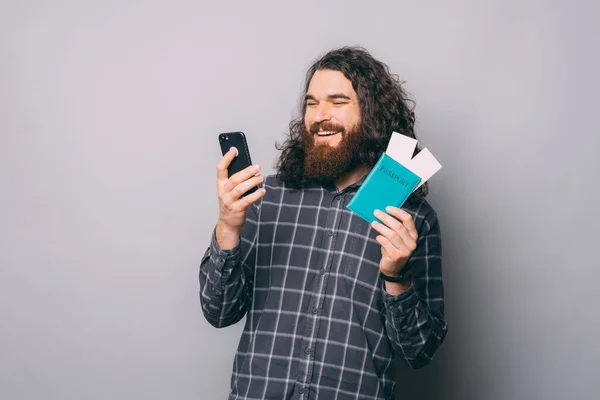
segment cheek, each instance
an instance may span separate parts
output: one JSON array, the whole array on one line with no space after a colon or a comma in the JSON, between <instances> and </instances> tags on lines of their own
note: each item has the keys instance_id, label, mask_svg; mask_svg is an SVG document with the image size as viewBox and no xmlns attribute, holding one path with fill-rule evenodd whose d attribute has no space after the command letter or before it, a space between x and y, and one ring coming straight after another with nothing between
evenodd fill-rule
<instances>
[{"instance_id":1,"label":"cheek","mask_svg":"<svg viewBox=\"0 0 600 400\"><path fill-rule=\"evenodd\" d=\"M349 128L353 127L359 122L356 114L350 110L345 110L336 115L336 117L337 121L341 123L345 126L346 129L351 129Z\"/></svg>"},{"instance_id":2,"label":"cheek","mask_svg":"<svg viewBox=\"0 0 600 400\"><path fill-rule=\"evenodd\" d=\"M311 112L307 110L304 115L305 127L307 131L313 123L314 122L314 118Z\"/></svg>"}]
</instances>

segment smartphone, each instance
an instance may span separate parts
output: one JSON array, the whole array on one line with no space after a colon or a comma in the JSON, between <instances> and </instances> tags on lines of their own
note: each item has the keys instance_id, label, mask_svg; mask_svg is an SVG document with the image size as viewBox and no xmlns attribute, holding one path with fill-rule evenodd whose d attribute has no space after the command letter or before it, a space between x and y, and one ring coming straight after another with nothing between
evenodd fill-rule
<instances>
[{"instance_id":1,"label":"smartphone","mask_svg":"<svg viewBox=\"0 0 600 400\"><path fill-rule=\"evenodd\" d=\"M234 132L219 133L219 142L223 156L234 146L238 151L238 155L233 159L228 168L228 175L229 177L238 172L252 165L250 154L246 138L244 132L239 131ZM256 191L258 187L255 186L242 195L242 197L252 193Z\"/></svg>"}]
</instances>

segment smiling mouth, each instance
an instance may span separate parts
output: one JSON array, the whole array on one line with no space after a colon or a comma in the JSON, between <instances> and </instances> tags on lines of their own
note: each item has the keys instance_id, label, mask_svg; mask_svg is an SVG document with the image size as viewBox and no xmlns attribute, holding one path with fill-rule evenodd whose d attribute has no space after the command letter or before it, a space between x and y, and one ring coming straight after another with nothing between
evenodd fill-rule
<instances>
[{"instance_id":1,"label":"smiling mouth","mask_svg":"<svg viewBox=\"0 0 600 400\"><path fill-rule=\"evenodd\" d=\"M340 132L336 131L318 131L316 134L319 136L329 136L334 135Z\"/></svg>"}]
</instances>

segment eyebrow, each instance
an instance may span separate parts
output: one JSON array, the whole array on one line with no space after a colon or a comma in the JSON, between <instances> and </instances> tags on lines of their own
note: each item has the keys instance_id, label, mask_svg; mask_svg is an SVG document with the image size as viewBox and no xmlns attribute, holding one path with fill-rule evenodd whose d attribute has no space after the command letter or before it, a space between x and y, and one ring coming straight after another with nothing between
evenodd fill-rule
<instances>
[{"instance_id":1,"label":"eyebrow","mask_svg":"<svg viewBox=\"0 0 600 400\"><path fill-rule=\"evenodd\" d=\"M340 99L347 100L351 101L351 98L346 95L342 93L337 93L329 95L326 97L330 100ZM305 101L313 100L317 100L316 99L313 95L308 94L306 95L305 96Z\"/></svg>"}]
</instances>

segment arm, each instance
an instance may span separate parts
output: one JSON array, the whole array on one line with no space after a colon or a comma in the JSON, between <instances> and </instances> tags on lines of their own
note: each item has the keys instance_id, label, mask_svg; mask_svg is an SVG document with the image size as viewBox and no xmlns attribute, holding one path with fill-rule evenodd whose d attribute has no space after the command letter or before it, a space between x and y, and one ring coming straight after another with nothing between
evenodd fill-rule
<instances>
[{"instance_id":1,"label":"arm","mask_svg":"<svg viewBox=\"0 0 600 400\"><path fill-rule=\"evenodd\" d=\"M447 331L447 325L444 315L444 294L441 265L441 233L437 217L434 213L424 221L417 243L416 248L408 260L406 267L411 269L412 282L407 282L406 291L398 284L385 282L387 286L384 291L385 316L388 337L396 351L411 368L415 369L427 365L433 358L434 354L443 341Z\"/></svg>"},{"instance_id":2,"label":"arm","mask_svg":"<svg viewBox=\"0 0 600 400\"><path fill-rule=\"evenodd\" d=\"M255 264L258 216L258 206L253 204L248 207L246 222L233 247L229 249L220 248L217 238L217 227L213 232L210 245L206 251L201 263L199 276L200 286L200 300L204 316L210 324L218 328L230 326L242 319L250 307L252 300L254 268Z\"/></svg>"},{"instance_id":3,"label":"arm","mask_svg":"<svg viewBox=\"0 0 600 400\"><path fill-rule=\"evenodd\" d=\"M253 282L257 242L259 206L255 203L265 195L265 188L261 188L244 197L243 194L253 187L261 184L264 178L258 174L260 169L259 165L250 166L228 177L228 167L237 153L233 148L223 156L217 166L217 185L220 211L218 221L213 232L211 242L202 259L199 276L200 286L200 300L204 316L214 327L226 327L239 321L247 312L252 302Z\"/></svg>"}]
</instances>

